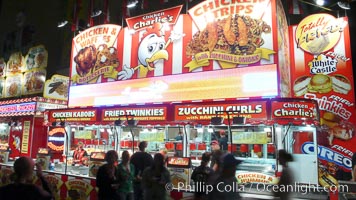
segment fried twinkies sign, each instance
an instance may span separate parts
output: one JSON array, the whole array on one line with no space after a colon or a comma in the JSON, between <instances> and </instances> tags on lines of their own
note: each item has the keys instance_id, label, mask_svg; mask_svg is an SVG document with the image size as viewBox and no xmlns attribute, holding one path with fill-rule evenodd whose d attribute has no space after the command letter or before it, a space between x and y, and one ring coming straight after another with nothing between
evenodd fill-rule
<instances>
[{"instance_id":1,"label":"fried twinkies sign","mask_svg":"<svg viewBox=\"0 0 356 200\"><path fill-rule=\"evenodd\" d=\"M261 119L267 119L266 102L245 102L247 103L223 104L198 105L178 105L174 107L175 113L175 120L209 120L213 117L219 115L217 116L222 116L227 120L227 113L229 113L230 117L236 116L238 115L243 116L248 118Z\"/></svg>"},{"instance_id":2,"label":"fried twinkies sign","mask_svg":"<svg viewBox=\"0 0 356 200\"><path fill-rule=\"evenodd\" d=\"M309 102L273 102L272 105L272 118L278 119L289 118L296 118L301 119L299 118L314 119L318 119L317 116L317 109L316 104Z\"/></svg>"},{"instance_id":3,"label":"fried twinkies sign","mask_svg":"<svg viewBox=\"0 0 356 200\"><path fill-rule=\"evenodd\" d=\"M336 18L331 15L327 14L314 14L316 15L311 15L303 19L298 25L296 32L296 40L297 46L305 51L310 53L316 55L331 49L338 43L341 36L341 34L344 30L346 23L342 18Z\"/></svg>"},{"instance_id":4,"label":"fried twinkies sign","mask_svg":"<svg viewBox=\"0 0 356 200\"><path fill-rule=\"evenodd\" d=\"M71 110L62 110L50 111L49 118L49 122L54 122L63 121L68 122L75 121L79 121L93 122L97 121L97 110L95 109L75 109Z\"/></svg>"},{"instance_id":5,"label":"fried twinkies sign","mask_svg":"<svg viewBox=\"0 0 356 200\"><path fill-rule=\"evenodd\" d=\"M164 24L175 24L179 16L180 12L182 8L182 5L159 11L129 18L126 19L127 25L129 29L136 31L150 27L157 23Z\"/></svg>"},{"instance_id":6,"label":"fried twinkies sign","mask_svg":"<svg viewBox=\"0 0 356 200\"><path fill-rule=\"evenodd\" d=\"M167 108L165 107L153 107L151 108L115 108L103 109L102 112L102 120L105 121L114 121L119 119L124 120L126 120L126 116L132 116L135 120L146 121L155 121L160 120L158 121L166 120L167 118Z\"/></svg>"}]
</instances>

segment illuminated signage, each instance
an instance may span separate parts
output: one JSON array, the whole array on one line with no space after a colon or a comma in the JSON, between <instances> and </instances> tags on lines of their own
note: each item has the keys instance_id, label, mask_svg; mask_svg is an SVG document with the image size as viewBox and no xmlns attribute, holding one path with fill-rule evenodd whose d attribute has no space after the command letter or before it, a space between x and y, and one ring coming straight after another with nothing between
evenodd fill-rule
<instances>
[{"instance_id":1,"label":"illuminated signage","mask_svg":"<svg viewBox=\"0 0 356 200\"><path fill-rule=\"evenodd\" d=\"M34 102L30 102L28 103L22 103L18 104L4 105L0 106L0 112L1 114L10 113L22 112L35 111L36 107L36 103Z\"/></svg>"},{"instance_id":2,"label":"illuminated signage","mask_svg":"<svg viewBox=\"0 0 356 200\"><path fill-rule=\"evenodd\" d=\"M67 122L74 121L96 121L97 119L97 110L95 109L75 109L71 110L62 110L50 111L49 120L49 122L54 122L58 121L63 120Z\"/></svg>"},{"instance_id":3,"label":"illuminated signage","mask_svg":"<svg viewBox=\"0 0 356 200\"><path fill-rule=\"evenodd\" d=\"M112 105L127 104L148 103L167 102L171 102L193 100L206 100L228 98L239 98L273 96L278 96L277 69L276 64L259 66L211 71L158 77L154 77L142 79L137 79L124 81L119 84L115 82L102 83L99 90L97 85L92 84L88 85L71 86L68 107L90 106Z\"/></svg>"},{"instance_id":4,"label":"illuminated signage","mask_svg":"<svg viewBox=\"0 0 356 200\"><path fill-rule=\"evenodd\" d=\"M44 111L48 109L56 109L65 108L68 106L64 105L51 103L43 102L37 102L37 110L40 111Z\"/></svg>"},{"instance_id":5,"label":"illuminated signage","mask_svg":"<svg viewBox=\"0 0 356 200\"><path fill-rule=\"evenodd\" d=\"M153 13L150 13L126 19L127 25L130 30L135 30L135 31L149 27L157 23L170 24L175 24L179 16L182 6L182 5L163 10L158 11Z\"/></svg>"},{"instance_id":6,"label":"illuminated signage","mask_svg":"<svg viewBox=\"0 0 356 200\"><path fill-rule=\"evenodd\" d=\"M239 115L247 118L262 119L267 119L266 105L266 101L256 102L251 101L251 102L242 103L226 104L220 104L186 105L176 105L174 109L175 111L175 120L210 120L214 116L222 116L227 120L227 114L223 112L227 110L230 114L230 118L231 117Z\"/></svg>"},{"instance_id":7,"label":"illuminated signage","mask_svg":"<svg viewBox=\"0 0 356 200\"><path fill-rule=\"evenodd\" d=\"M48 133L48 144L47 144L49 148L55 151L62 151L64 150L65 132L64 128L52 128Z\"/></svg>"},{"instance_id":8,"label":"illuminated signage","mask_svg":"<svg viewBox=\"0 0 356 200\"><path fill-rule=\"evenodd\" d=\"M243 173L237 173L236 176L238 183L264 183L273 184L277 184L279 180L277 177L261 173L253 172L245 172Z\"/></svg>"},{"instance_id":9,"label":"illuminated signage","mask_svg":"<svg viewBox=\"0 0 356 200\"><path fill-rule=\"evenodd\" d=\"M272 117L275 118L300 118L313 119L317 119L317 105L311 102L295 102L291 101L289 102L273 102L272 105Z\"/></svg>"},{"instance_id":10,"label":"illuminated signage","mask_svg":"<svg viewBox=\"0 0 356 200\"><path fill-rule=\"evenodd\" d=\"M326 51L331 49L339 42L341 35L344 29L347 24L348 23L341 18L335 18L334 16L327 14L323 13L321 14L317 14L311 15L303 19L298 25L296 31L296 35L295 39L298 47L309 53L314 54L319 54Z\"/></svg>"},{"instance_id":11,"label":"illuminated signage","mask_svg":"<svg viewBox=\"0 0 356 200\"><path fill-rule=\"evenodd\" d=\"M114 121L119 119L126 120L126 115L133 115L135 120L146 121L155 120L153 121L162 120L166 120L167 112L167 108L165 107L152 107L148 108L119 108L103 109L102 112L102 120L105 121Z\"/></svg>"}]
</instances>

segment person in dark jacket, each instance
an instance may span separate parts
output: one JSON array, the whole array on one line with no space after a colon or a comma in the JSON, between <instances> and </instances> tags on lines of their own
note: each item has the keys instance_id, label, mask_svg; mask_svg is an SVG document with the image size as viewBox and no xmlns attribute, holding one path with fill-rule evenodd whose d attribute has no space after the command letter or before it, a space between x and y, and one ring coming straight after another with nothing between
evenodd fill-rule
<instances>
[{"instance_id":1,"label":"person in dark jacket","mask_svg":"<svg viewBox=\"0 0 356 200\"><path fill-rule=\"evenodd\" d=\"M227 139L226 134L224 130L220 130L219 132L220 138L218 139L220 147L220 149L224 152L226 152L228 149L228 137Z\"/></svg>"},{"instance_id":2,"label":"person in dark jacket","mask_svg":"<svg viewBox=\"0 0 356 200\"><path fill-rule=\"evenodd\" d=\"M130 163L134 165L135 169L135 173L134 184L133 183L134 189L134 196L135 200L142 200L143 198L143 193L141 184L142 176L144 169L152 165L153 161L153 160L152 156L144 150L147 148L147 142L142 140L139 144L139 151L135 152L131 157L130 159Z\"/></svg>"},{"instance_id":3,"label":"person in dark jacket","mask_svg":"<svg viewBox=\"0 0 356 200\"><path fill-rule=\"evenodd\" d=\"M352 172L351 170L352 176L352 181L356 181L356 152L354 152L352 158Z\"/></svg>"},{"instance_id":4,"label":"person in dark jacket","mask_svg":"<svg viewBox=\"0 0 356 200\"><path fill-rule=\"evenodd\" d=\"M98 194L98 199L101 200L114 200L119 199L119 195L118 191L119 183L118 177L119 177L117 166L118 162L118 155L116 151L115 150L111 150L106 153L105 160L107 163L99 167L96 178L96 185L99 189Z\"/></svg>"},{"instance_id":5,"label":"person in dark jacket","mask_svg":"<svg viewBox=\"0 0 356 200\"><path fill-rule=\"evenodd\" d=\"M210 153L206 152L204 154L203 152L202 158L201 165L195 168L191 176L191 178L194 182L195 188L194 198L195 200L199 200L204 199L204 194L207 192L203 190L206 188L202 186L206 185L209 179L210 175L214 172L213 169L208 166L208 164L210 160Z\"/></svg>"},{"instance_id":6,"label":"person in dark jacket","mask_svg":"<svg viewBox=\"0 0 356 200\"><path fill-rule=\"evenodd\" d=\"M211 140L211 159L210 166L215 172L220 167L221 163L221 158L223 154L223 153L220 149L219 142L217 140L213 140L212 142Z\"/></svg>"},{"instance_id":7,"label":"person in dark jacket","mask_svg":"<svg viewBox=\"0 0 356 200\"><path fill-rule=\"evenodd\" d=\"M235 159L234 155L232 154L226 154L221 157L222 162L217 171L213 171L215 172L209 177L209 181L208 182L213 188L213 189L207 196L209 200L236 200L241 199L241 197L239 193L239 189L237 184L238 182L236 176L236 171L237 165L238 165L243 161Z\"/></svg>"},{"instance_id":8,"label":"person in dark jacket","mask_svg":"<svg viewBox=\"0 0 356 200\"><path fill-rule=\"evenodd\" d=\"M278 183L278 190L275 191L275 196L280 198L282 200L287 200L291 199L291 195L289 191L286 190L287 187L293 184L293 176L292 172L290 168L288 168L288 162L294 161L292 155L287 152L283 149L280 149L278 152L278 156L279 164L283 167L281 176Z\"/></svg>"},{"instance_id":9,"label":"person in dark jacket","mask_svg":"<svg viewBox=\"0 0 356 200\"><path fill-rule=\"evenodd\" d=\"M144 194L144 200L157 200L155 199L166 200L167 198L167 192L166 187L171 181L170 177L170 173L166 167L165 168L164 157L161 153L156 153L154 157L154 160L152 165L144 170L142 177L142 183Z\"/></svg>"},{"instance_id":10,"label":"person in dark jacket","mask_svg":"<svg viewBox=\"0 0 356 200\"><path fill-rule=\"evenodd\" d=\"M14 172L13 176L14 178L14 183L9 184L0 188L0 200L20 200L24 199L29 200L49 200L53 199L52 193L45 178L43 177L42 173L42 169L40 165L35 163L31 158L27 157L19 157L14 163ZM32 179L33 177L34 167L35 165L37 169L36 173L37 177L41 180L42 188L34 184Z\"/></svg>"}]
</instances>

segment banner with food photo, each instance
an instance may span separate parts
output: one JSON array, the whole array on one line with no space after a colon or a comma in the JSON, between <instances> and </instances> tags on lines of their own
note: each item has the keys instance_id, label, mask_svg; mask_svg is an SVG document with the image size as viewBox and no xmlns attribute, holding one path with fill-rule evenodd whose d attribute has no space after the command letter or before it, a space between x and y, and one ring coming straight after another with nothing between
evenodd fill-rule
<instances>
[{"instance_id":1,"label":"banner with food photo","mask_svg":"<svg viewBox=\"0 0 356 200\"><path fill-rule=\"evenodd\" d=\"M71 67L70 73L71 81L71 85L77 85L99 83L114 81L118 79L118 66L122 63L118 58L118 53L124 53L122 51L118 52L118 38L121 28L121 26L109 24L105 24L92 27L83 31L74 38L72 42Z\"/></svg>"},{"instance_id":2,"label":"banner with food photo","mask_svg":"<svg viewBox=\"0 0 356 200\"><path fill-rule=\"evenodd\" d=\"M350 176L351 164L351 158L356 149L355 125L351 122L355 115L355 99L351 53L349 29L347 18L337 18L328 14L321 13L308 16L305 18L296 26L290 27L290 33L293 39L291 41L291 67L293 94L294 97L298 97L317 100L319 106L321 122L321 129L318 134L318 140L319 150L325 149L330 153L318 155L319 163L319 173L326 177L333 177L339 179L348 179L345 177ZM320 182L320 184L325 184L325 182Z\"/></svg>"},{"instance_id":3,"label":"banner with food photo","mask_svg":"<svg viewBox=\"0 0 356 200\"><path fill-rule=\"evenodd\" d=\"M185 65L190 71L206 67L216 69L222 69L275 63L274 38L273 28L276 26L272 16L273 10L275 11L275 1L268 0L255 2L248 1L244 2L238 1L230 1L232 2L209 0L201 3L195 6L189 10L189 14L198 28L194 31L193 35L186 48L185 56L190 57L191 61ZM210 60L214 61L212 66Z\"/></svg>"},{"instance_id":4,"label":"banner with food photo","mask_svg":"<svg viewBox=\"0 0 356 200\"><path fill-rule=\"evenodd\" d=\"M43 93L45 78L46 80L46 69L33 69L30 71L25 72L23 76L22 95L34 94Z\"/></svg>"},{"instance_id":5,"label":"banner with food photo","mask_svg":"<svg viewBox=\"0 0 356 200\"><path fill-rule=\"evenodd\" d=\"M4 96L5 81L5 78L1 77L0 78L0 98L3 98Z\"/></svg>"},{"instance_id":6,"label":"banner with food photo","mask_svg":"<svg viewBox=\"0 0 356 200\"><path fill-rule=\"evenodd\" d=\"M23 71L24 63L24 59L21 52L16 52L11 54L7 63L6 72L6 76L8 76L20 73Z\"/></svg>"},{"instance_id":7,"label":"banner with food photo","mask_svg":"<svg viewBox=\"0 0 356 200\"><path fill-rule=\"evenodd\" d=\"M5 75L6 66L6 62L5 62L4 58L0 58L0 77L4 77Z\"/></svg>"},{"instance_id":8,"label":"banner with food photo","mask_svg":"<svg viewBox=\"0 0 356 200\"><path fill-rule=\"evenodd\" d=\"M68 94L69 78L68 76L58 75L59 74L55 74L50 78L52 79L46 80L46 81L44 85L43 95L45 98L63 100L68 100Z\"/></svg>"},{"instance_id":9,"label":"banner with food photo","mask_svg":"<svg viewBox=\"0 0 356 200\"><path fill-rule=\"evenodd\" d=\"M48 57L48 53L44 46L45 45L40 45L30 48L24 60L25 64L23 68L23 71L29 71L35 69L41 68L45 68L47 67Z\"/></svg>"},{"instance_id":10,"label":"banner with food photo","mask_svg":"<svg viewBox=\"0 0 356 200\"><path fill-rule=\"evenodd\" d=\"M18 73L16 74L7 76L5 82L5 91L4 96L5 98L10 97L17 97L21 95L22 81L23 77L22 73Z\"/></svg>"}]
</instances>

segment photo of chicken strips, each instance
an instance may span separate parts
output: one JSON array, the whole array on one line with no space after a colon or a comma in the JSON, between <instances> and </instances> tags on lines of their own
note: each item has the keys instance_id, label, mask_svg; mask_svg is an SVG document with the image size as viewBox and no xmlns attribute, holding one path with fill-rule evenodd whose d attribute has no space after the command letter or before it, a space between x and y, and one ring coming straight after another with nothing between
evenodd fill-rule
<instances>
[{"instance_id":1,"label":"photo of chicken strips","mask_svg":"<svg viewBox=\"0 0 356 200\"><path fill-rule=\"evenodd\" d=\"M267 34L271 32L271 27L267 23L262 20L258 19L254 19L248 16L236 15L230 15L224 19L220 19L216 21L208 23L205 29L194 34L192 40L188 43L186 52L187 56L193 56L198 53L206 51L215 51L234 54L239 55L250 55L254 53L257 48L261 47L264 43L262 36L263 33Z\"/></svg>"},{"instance_id":2,"label":"photo of chicken strips","mask_svg":"<svg viewBox=\"0 0 356 200\"><path fill-rule=\"evenodd\" d=\"M199 35L199 39L203 46L202 48L205 49L209 50L211 52L214 48L218 38L217 29L217 24L213 22L209 23L208 22L207 26L204 31L202 31Z\"/></svg>"}]
</instances>

